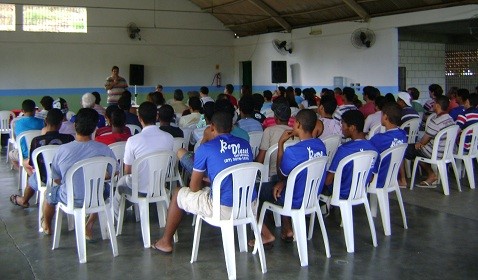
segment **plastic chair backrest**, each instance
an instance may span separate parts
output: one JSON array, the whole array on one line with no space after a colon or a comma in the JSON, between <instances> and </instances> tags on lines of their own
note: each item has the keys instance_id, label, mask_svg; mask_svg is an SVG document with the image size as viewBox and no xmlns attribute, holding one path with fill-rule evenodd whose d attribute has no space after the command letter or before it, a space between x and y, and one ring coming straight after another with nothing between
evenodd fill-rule
<instances>
[{"instance_id":1,"label":"plastic chair backrest","mask_svg":"<svg viewBox=\"0 0 478 280\"><path fill-rule=\"evenodd\" d=\"M141 127L140 127L137 125L130 124L126 124L126 128L127 127L130 129L131 135L134 135L141 132L142 131Z\"/></svg>"},{"instance_id":2,"label":"plastic chair backrest","mask_svg":"<svg viewBox=\"0 0 478 280\"><path fill-rule=\"evenodd\" d=\"M177 153L177 151L181 148L185 148L184 143L185 142L183 137L175 137L173 141L174 141L173 144L173 152Z\"/></svg>"},{"instance_id":3,"label":"plastic chair backrest","mask_svg":"<svg viewBox=\"0 0 478 280\"><path fill-rule=\"evenodd\" d=\"M376 183L378 175L374 177L373 181L376 187L383 187L384 189L394 185L398 185L397 178L401 163L403 161L405 152L408 145L406 144L400 144L383 151L380 155L381 160L380 164L379 171L384 159L388 157L390 158L389 163L389 167L387 171L386 178L384 182L384 186L376 186Z\"/></svg>"},{"instance_id":4,"label":"plastic chair backrest","mask_svg":"<svg viewBox=\"0 0 478 280\"><path fill-rule=\"evenodd\" d=\"M461 157L466 156L473 155L471 156L477 157L478 155L478 123L475 123L467 127L462 130L456 155ZM468 150L465 150L465 141L467 137L471 138L469 143L467 143L469 148Z\"/></svg>"},{"instance_id":5,"label":"plastic chair backrest","mask_svg":"<svg viewBox=\"0 0 478 280\"><path fill-rule=\"evenodd\" d=\"M24 140L28 149L26 154L29 154L29 151L32 139L41 134L41 130L30 130L24 132L17 136L16 141L16 147L18 150L19 157L20 163L19 161L20 166L23 166L23 161L24 159L23 154L21 148L21 144Z\"/></svg>"},{"instance_id":6,"label":"plastic chair backrest","mask_svg":"<svg viewBox=\"0 0 478 280\"><path fill-rule=\"evenodd\" d=\"M183 147L186 147L186 149L189 145L192 132L196 129L196 125L192 125L194 126L183 127L181 128L183 132L184 139L184 143Z\"/></svg>"},{"instance_id":7,"label":"plastic chair backrest","mask_svg":"<svg viewBox=\"0 0 478 280\"><path fill-rule=\"evenodd\" d=\"M322 140L326 147L326 150L329 163L330 163L334 156L337 150L341 143L341 139L342 139L341 135L330 135L322 139Z\"/></svg>"},{"instance_id":8,"label":"plastic chair backrest","mask_svg":"<svg viewBox=\"0 0 478 280\"><path fill-rule=\"evenodd\" d=\"M68 170L65 176L67 199L67 209L72 212L74 208L74 188L85 188L84 197L83 208L87 209L89 208L104 207L105 203L103 195L105 183L105 175L109 170L109 174L114 174L116 171L116 160L110 157L98 156L79 161L71 166ZM84 181L84 186L73 186L73 176L80 171ZM112 184L114 184L114 180L112 180ZM110 187L113 189L114 185Z\"/></svg>"},{"instance_id":9,"label":"plastic chair backrest","mask_svg":"<svg viewBox=\"0 0 478 280\"><path fill-rule=\"evenodd\" d=\"M15 114L13 112L9 111L0 111L0 132L1 134L5 134L10 133L10 122L15 116Z\"/></svg>"},{"instance_id":10,"label":"plastic chair backrest","mask_svg":"<svg viewBox=\"0 0 478 280\"><path fill-rule=\"evenodd\" d=\"M276 157L277 154L278 144L273 144L266 152L266 154L264 159L264 163L265 168L263 176L262 175L263 182L269 182L270 180L270 162L272 157ZM298 140L287 140L284 145L284 149L288 148L287 147L295 144L298 143Z\"/></svg>"},{"instance_id":11,"label":"plastic chair backrest","mask_svg":"<svg viewBox=\"0 0 478 280\"><path fill-rule=\"evenodd\" d=\"M166 177L169 175L174 163L175 157L173 151L162 151L149 154L135 160L132 167L132 199L138 199L139 181L139 177L149 177L149 182L147 188L147 193L146 197L156 197L167 196L168 194L165 189ZM138 174L139 167L144 164L148 165L148 171L144 174Z\"/></svg>"},{"instance_id":12,"label":"plastic chair backrest","mask_svg":"<svg viewBox=\"0 0 478 280\"><path fill-rule=\"evenodd\" d=\"M370 139L376 134L383 132L385 129L381 124L377 124L373 126L370 130L367 136L367 139Z\"/></svg>"},{"instance_id":13,"label":"plastic chair backrest","mask_svg":"<svg viewBox=\"0 0 478 280\"><path fill-rule=\"evenodd\" d=\"M294 190L296 186L296 178L302 170L307 170L307 177L304 189L304 193L301 208L299 208L304 210L316 206L319 192L319 188L323 187L320 184L325 171L328 159L326 156L310 159L304 162L295 167L290 173L288 177L287 182L284 200L284 204L283 209L287 211L291 211Z\"/></svg>"},{"instance_id":14,"label":"plastic chair backrest","mask_svg":"<svg viewBox=\"0 0 478 280\"><path fill-rule=\"evenodd\" d=\"M459 127L458 125L452 125L445 128L438 132L434 139L432 154L430 159L433 160L449 159L453 158L453 150L455 141L458 133ZM440 145L444 140L443 152L442 157L438 157Z\"/></svg>"},{"instance_id":15,"label":"plastic chair backrest","mask_svg":"<svg viewBox=\"0 0 478 280\"><path fill-rule=\"evenodd\" d=\"M256 131L254 132L249 132L249 138L250 138L249 142L251 146L253 154L254 159L255 157L258 153L262 138L263 134L263 131Z\"/></svg>"},{"instance_id":16,"label":"plastic chair backrest","mask_svg":"<svg viewBox=\"0 0 478 280\"><path fill-rule=\"evenodd\" d=\"M118 163L119 169L119 177L120 179L123 175L124 169L124 158L126 141L122 141L114 143L113 143L109 145L109 147L112 151L113 152Z\"/></svg>"},{"instance_id":17,"label":"plastic chair backrest","mask_svg":"<svg viewBox=\"0 0 478 280\"><path fill-rule=\"evenodd\" d=\"M332 205L338 205L340 198L341 180L342 176L352 176L351 181L350 192L347 200L353 204L354 201L359 201L366 196L367 192L366 190L368 175L371 169L372 164L378 156L376 152L372 151L362 151L350 155L342 159L339 163L335 173L333 186L333 190L331 202ZM343 168L349 163L353 164L353 172L350 174L343 174Z\"/></svg>"},{"instance_id":18,"label":"plastic chair backrest","mask_svg":"<svg viewBox=\"0 0 478 280\"><path fill-rule=\"evenodd\" d=\"M256 179L259 173L262 177L264 170L264 165L256 162L248 162L235 165L227 168L217 174L212 184L213 208L213 214L212 219L217 220L221 220L221 209L220 205L221 189L221 182L229 176L232 176L233 204L230 220L236 220L254 218L251 205L252 203L252 195L255 188ZM260 192L260 187L258 193Z\"/></svg>"},{"instance_id":19,"label":"plastic chair backrest","mask_svg":"<svg viewBox=\"0 0 478 280\"><path fill-rule=\"evenodd\" d=\"M36 170L35 174L38 186L42 185L41 184L41 177L40 170L41 168L38 163L40 156L42 156L46 174L47 181L46 182L46 187L52 186L52 177L51 166L54 156L59 149L60 145L44 145L46 146L39 147L34 150L32 154L32 161L34 165L35 170Z\"/></svg>"},{"instance_id":20,"label":"plastic chair backrest","mask_svg":"<svg viewBox=\"0 0 478 280\"><path fill-rule=\"evenodd\" d=\"M407 143L410 144L416 143L417 141L418 134L421 121L421 119L419 118L413 118L403 123L400 127L401 129L406 130L408 135L407 136L408 138Z\"/></svg>"}]
</instances>

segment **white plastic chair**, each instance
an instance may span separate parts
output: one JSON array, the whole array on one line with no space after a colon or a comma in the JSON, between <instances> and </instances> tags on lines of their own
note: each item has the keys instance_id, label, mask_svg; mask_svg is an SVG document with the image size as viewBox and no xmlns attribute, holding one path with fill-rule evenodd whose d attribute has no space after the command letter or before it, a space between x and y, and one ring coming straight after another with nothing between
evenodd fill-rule
<instances>
[{"instance_id":1,"label":"white plastic chair","mask_svg":"<svg viewBox=\"0 0 478 280\"><path fill-rule=\"evenodd\" d=\"M160 151L144 156L135 160L132 167L132 195L122 194L120 204L117 227L117 235L121 235L124 216L125 204L126 199L133 203L138 204L141 222L142 235L144 248L149 248L151 244L150 238L149 203L156 203L159 223L160 227L164 227L166 223L166 215L170 200L169 195L165 188L167 175L168 175L176 157L172 151ZM149 181L147 188L147 192L145 197L139 196L139 177L148 175ZM149 167L149 171L139 175L139 167L145 164ZM176 234L174 239L177 240Z\"/></svg>"},{"instance_id":2,"label":"white plastic chair","mask_svg":"<svg viewBox=\"0 0 478 280\"><path fill-rule=\"evenodd\" d=\"M367 135L367 139L371 139L374 135L385 131L385 127L380 124L375 124L370 130Z\"/></svg>"},{"instance_id":3,"label":"white plastic chair","mask_svg":"<svg viewBox=\"0 0 478 280\"><path fill-rule=\"evenodd\" d=\"M176 181L178 185L182 187L184 186L183 180L179 171L179 161L177 157L175 156L174 159L173 168L167 179L167 182L170 182L170 193L172 193L172 189L173 187L172 183ZM176 137L175 139L174 137L173 150L174 154L176 155L179 149L181 148L185 148L184 143L185 142L183 137Z\"/></svg>"},{"instance_id":4,"label":"white plastic chair","mask_svg":"<svg viewBox=\"0 0 478 280\"><path fill-rule=\"evenodd\" d=\"M105 175L107 171L111 171L110 175L115 173L117 164L114 158L99 156L79 161L72 166L67 172L65 176L67 199L67 204L60 202L57 205L53 245L52 250L58 248L61 234L62 216L62 211L68 214L74 214L76 237L79 260L80 263L86 263L87 259L86 255L85 216L92 213L98 213L102 236L103 239L107 239L107 233L108 231L114 257L118 255L118 249L116 237L114 231L113 211L110 205L111 199L105 201L103 195L105 184ZM84 201L81 209L74 206L74 188L84 188ZM84 181L85 186L73 186L73 177L79 171ZM115 184L113 179L112 184Z\"/></svg>"},{"instance_id":5,"label":"white plastic chair","mask_svg":"<svg viewBox=\"0 0 478 280\"><path fill-rule=\"evenodd\" d=\"M23 191L21 192L23 193L26 186L27 181L27 173L25 169L23 167L23 160L25 159L22 152L21 145L22 141L25 141L28 148L27 153L29 157L29 152L32 139L37 136L40 136L41 132L41 130L30 130L24 132L17 136L15 145L17 150L18 150L19 159L19 184L18 189Z\"/></svg>"},{"instance_id":6,"label":"white plastic chair","mask_svg":"<svg viewBox=\"0 0 478 280\"><path fill-rule=\"evenodd\" d=\"M11 135L11 131L10 122L15 116L15 114L13 112L9 111L0 111L0 134L6 134ZM9 156L8 158L9 146L7 143L7 153L6 162L8 162Z\"/></svg>"},{"instance_id":7,"label":"white plastic chair","mask_svg":"<svg viewBox=\"0 0 478 280\"><path fill-rule=\"evenodd\" d=\"M468 179L469 184L471 189L475 189L475 183L473 166L473 162L478 156L478 122L465 128L461 133L461 135L456 153L453 155L456 161L457 165L458 174L461 175L462 173L462 169L461 160L463 163ZM467 136L471 138L470 143L469 150L465 152L465 139Z\"/></svg>"},{"instance_id":8,"label":"white plastic chair","mask_svg":"<svg viewBox=\"0 0 478 280\"><path fill-rule=\"evenodd\" d=\"M212 217L205 217L197 215L191 259L191 263L195 262L197 259L202 223L203 220L212 225L221 228L224 252L228 276L229 279L236 279L235 251L234 236L234 227L237 226L238 239L240 252L247 252L247 238L246 225L250 224L255 236L256 244L258 248L262 271L262 273L266 273L267 269L265 255L261 237L252 208L252 196L258 173L263 174L265 168L261 163L246 163L238 164L225 169L216 176L212 184L212 195L213 213ZM221 207L220 202L222 181L232 175L233 204L230 218L221 220Z\"/></svg>"},{"instance_id":9,"label":"white plastic chair","mask_svg":"<svg viewBox=\"0 0 478 280\"><path fill-rule=\"evenodd\" d=\"M132 136L133 135L140 133L142 130L140 126L131 124L126 124L126 128L127 126L130 130Z\"/></svg>"},{"instance_id":10,"label":"white plastic chair","mask_svg":"<svg viewBox=\"0 0 478 280\"><path fill-rule=\"evenodd\" d=\"M410 189L413 191L416 172L419 162L424 162L429 164L436 165L437 167L443 190L445 195L449 195L449 187L447 171L447 164L451 162L455 176L458 188L461 193L461 186L459 181L459 177L455 161L453 155L453 149L455 141L458 131L459 127L456 125L452 125L438 132L434 139L434 144L433 146L431 158L420 157L416 157L414 163ZM440 143L444 143L443 154L439 159L438 155L438 151Z\"/></svg>"},{"instance_id":11,"label":"white plastic chair","mask_svg":"<svg viewBox=\"0 0 478 280\"><path fill-rule=\"evenodd\" d=\"M406 131L407 133L407 143L409 144L413 144L417 142L418 135L421 122L421 118L413 118L403 123L400 127L402 129ZM411 173L411 161L406 159L405 160L405 172L407 177L410 177Z\"/></svg>"},{"instance_id":12,"label":"white plastic chair","mask_svg":"<svg viewBox=\"0 0 478 280\"><path fill-rule=\"evenodd\" d=\"M47 187L51 186L52 184L51 164L54 156L60 146L58 145L46 145L35 149L32 154L32 161L34 166L36 179L38 186L38 190L37 194L39 199L38 223L39 227L39 232L43 232L43 229L41 225L41 220L43 216L43 212L42 209L44 201L44 198ZM46 183L42 183L41 178L40 167L37 160L42 156L46 174Z\"/></svg>"},{"instance_id":13,"label":"white plastic chair","mask_svg":"<svg viewBox=\"0 0 478 280\"><path fill-rule=\"evenodd\" d=\"M249 142L251 146L253 154L253 156L254 160L259 151L259 149L261 142L263 134L263 131L258 131L254 132L249 132L249 138L250 138Z\"/></svg>"},{"instance_id":14,"label":"white plastic chair","mask_svg":"<svg viewBox=\"0 0 478 280\"><path fill-rule=\"evenodd\" d=\"M308 260L307 239L312 239L315 216L317 216L320 226L323 238L327 258L330 258L329 242L325 226L318 202L318 192L324 173L327 163L327 157L317 157L309 160L295 167L288 176L284 200L284 205L282 206L268 202L264 202L261 211L258 224L259 230L261 231L266 211L269 210L284 216L289 216L292 220L294 234L297 245L299 256L301 266L308 266ZM300 209L293 209L292 206L293 195L297 176L306 169L307 177L304 189L304 193ZM309 234L307 237L305 215L312 214L310 220Z\"/></svg>"},{"instance_id":15,"label":"white plastic chair","mask_svg":"<svg viewBox=\"0 0 478 280\"><path fill-rule=\"evenodd\" d=\"M380 211L384 233L387 236L391 235L391 231L390 214L388 193L395 191L401 212L404 228L408 228L403 202L397 178L399 169L407 147L407 144L400 144L383 151L380 155L381 160L379 170L384 158L390 158L390 164L386 174L386 178L383 186L377 186L377 179L378 175L375 176L367 191L371 194L371 208L372 216L376 217L377 211L377 199Z\"/></svg>"},{"instance_id":16,"label":"white plastic chair","mask_svg":"<svg viewBox=\"0 0 478 280\"><path fill-rule=\"evenodd\" d=\"M196 125L192 125L192 126L185 127L181 127L181 128L183 132L184 139L184 143L183 147L185 147L185 149L188 149L191 137L192 132L196 129Z\"/></svg>"},{"instance_id":17,"label":"white plastic chair","mask_svg":"<svg viewBox=\"0 0 478 280\"><path fill-rule=\"evenodd\" d=\"M108 146L112 151L114 153L115 157L117 160L119 169L117 178L121 178L123 176L124 170L124 158L126 141L119 141L121 142L116 142L109 145Z\"/></svg>"},{"instance_id":18,"label":"white plastic chair","mask_svg":"<svg viewBox=\"0 0 478 280\"><path fill-rule=\"evenodd\" d=\"M322 140L326 147L327 156L328 158L328 162L327 166L330 166L330 164L338 148L341 144L341 139L342 139L341 135L330 135L322 139Z\"/></svg>"},{"instance_id":19,"label":"white plastic chair","mask_svg":"<svg viewBox=\"0 0 478 280\"><path fill-rule=\"evenodd\" d=\"M341 214L344 234L347 250L350 253L354 252L354 240L353 215L352 206L362 204L364 204L372 237L373 245L375 248L377 245L377 239L374 224L367 197L367 192L366 187L368 183L367 179L373 162L374 162L377 157L377 153L373 151L362 151L350 155L342 159L339 163L334 178L332 199L330 203L335 206L339 206ZM340 199L341 180L342 176L351 176L351 183L349 195L347 199ZM349 163L353 164L353 172L350 174L343 174L343 168Z\"/></svg>"}]
</instances>

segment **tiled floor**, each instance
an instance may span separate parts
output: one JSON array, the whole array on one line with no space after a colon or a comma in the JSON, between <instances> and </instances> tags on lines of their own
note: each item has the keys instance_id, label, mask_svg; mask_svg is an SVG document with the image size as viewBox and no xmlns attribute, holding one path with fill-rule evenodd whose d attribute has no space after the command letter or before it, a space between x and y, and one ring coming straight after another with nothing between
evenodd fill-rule
<instances>
[{"instance_id":1,"label":"tiled floor","mask_svg":"<svg viewBox=\"0 0 478 280\"><path fill-rule=\"evenodd\" d=\"M392 222L392 236L384 236L380 218L375 219L379 247L373 248L364 210L361 206L354 210L355 226L355 253L347 254L341 227L339 211L335 211L325 220L329 236L332 258L326 259L320 230L316 226L313 239L309 243L309 267L300 268L296 244L287 244L277 240L273 249L266 251L268 272L262 275L258 257L250 253L236 253L237 275L238 279L316 279L320 278L337 279L476 279L478 275L478 205L478 191L463 185L463 192L452 189L449 197L444 196L439 189L425 189L403 190L409 229L404 230L396 201L391 200ZM9 201L10 194L17 193L17 173L10 170L5 161L5 148L0 159L0 279L151 279L155 278L178 279L227 279L220 230L204 224L197 263L190 264L193 229L190 216L186 217L179 230L179 240L172 255L163 255L151 249L143 249L139 223L134 223L132 214L128 213L122 235L118 237L119 257L113 258L109 241L98 240L87 244L88 264L79 264L76 249L75 233L67 231L65 222L59 250L51 251L52 237L38 233L37 226L38 209L31 200L32 207L25 209L12 205ZM157 218L153 216L151 220L152 240L158 238L162 232L157 223ZM98 227L94 236L100 237ZM276 236L281 232L277 228Z\"/></svg>"}]
</instances>

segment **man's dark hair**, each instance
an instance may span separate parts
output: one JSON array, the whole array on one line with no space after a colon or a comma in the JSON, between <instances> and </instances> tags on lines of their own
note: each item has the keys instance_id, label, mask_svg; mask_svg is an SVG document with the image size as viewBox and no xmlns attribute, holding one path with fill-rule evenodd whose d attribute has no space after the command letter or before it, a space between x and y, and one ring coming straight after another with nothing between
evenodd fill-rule
<instances>
[{"instance_id":1,"label":"man's dark hair","mask_svg":"<svg viewBox=\"0 0 478 280\"><path fill-rule=\"evenodd\" d=\"M470 106L474 108L478 106L478 94L472 93L474 94L470 94L468 98L470 105Z\"/></svg>"},{"instance_id":2,"label":"man's dark hair","mask_svg":"<svg viewBox=\"0 0 478 280\"><path fill-rule=\"evenodd\" d=\"M252 115L254 111L254 101L251 95L244 95L239 101L239 108L242 113L246 115Z\"/></svg>"},{"instance_id":3,"label":"man's dark hair","mask_svg":"<svg viewBox=\"0 0 478 280\"><path fill-rule=\"evenodd\" d=\"M375 100L376 98L377 97L375 88L372 86L365 86L363 89L363 93L364 97L367 96L369 100Z\"/></svg>"},{"instance_id":4,"label":"man's dark hair","mask_svg":"<svg viewBox=\"0 0 478 280\"><path fill-rule=\"evenodd\" d=\"M202 106L202 104L199 97L194 96L190 98L188 103L190 107L191 107L193 111L197 111L201 110Z\"/></svg>"},{"instance_id":5,"label":"man's dark hair","mask_svg":"<svg viewBox=\"0 0 478 280\"><path fill-rule=\"evenodd\" d=\"M215 103L213 102L206 102L203 107L203 111L205 119L209 122L210 122L215 111Z\"/></svg>"},{"instance_id":6,"label":"man's dark hair","mask_svg":"<svg viewBox=\"0 0 478 280\"><path fill-rule=\"evenodd\" d=\"M45 119L46 124L54 126L59 126L62 124L63 118L64 117L62 111L59 109L53 108L49 110Z\"/></svg>"},{"instance_id":7,"label":"man's dark hair","mask_svg":"<svg viewBox=\"0 0 478 280\"><path fill-rule=\"evenodd\" d=\"M148 101L152 102L153 103L158 106L162 106L165 102L165 100L163 96L160 92L156 92L156 91L154 92L150 92L148 95Z\"/></svg>"},{"instance_id":8,"label":"man's dark hair","mask_svg":"<svg viewBox=\"0 0 478 280\"><path fill-rule=\"evenodd\" d=\"M157 112L157 107L154 103L147 101L141 104L138 109L138 116L141 118L145 125L152 125L156 124Z\"/></svg>"},{"instance_id":9,"label":"man's dark hair","mask_svg":"<svg viewBox=\"0 0 478 280\"><path fill-rule=\"evenodd\" d=\"M254 101L254 110L256 111L260 111L264 103L264 99L262 95L258 93L256 93L252 95L252 97Z\"/></svg>"},{"instance_id":10,"label":"man's dark hair","mask_svg":"<svg viewBox=\"0 0 478 280\"><path fill-rule=\"evenodd\" d=\"M91 93L95 96L95 104L100 104L101 100L101 97L99 93L95 91Z\"/></svg>"},{"instance_id":11,"label":"man's dark hair","mask_svg":"<svg viewBox=\"0 0 478 280\"><path fill-rule=\"evenodd\" d=\"M174 92L173 98L176 100L181 101L184 99L184 95L182 90L180 89L176 89Z\"/></svg>"},{"instance_id":12,"label":"man's dark hair","mask_svg":"<svg viewBox=\"0 0 478 280\"><path fill-rule=\"evenodd\" d=\"M204 94L204 95L208 95L209 94L209 90L208 87L204 86L203 85L200 89L200 92Z\"/></svg>"},{"instance_id":13,"label":"man's dark hair","mask_svg":"<svg viewBox=\"0 0 478 280\"><path fill-rule=\"evenodd\" d=\"M217 113L216 111L212 117L211 121L214 125L216 129L219 133L229 133L232 129L232 115L226 112L222 111L218 111Z\"/></svg>"},{"instance_id":14,"label":"man's dark hair","mask_svg":"<svg viewBox=\"0 0 478 280\"><path fill-rule=\"evenodd\" d=\"M78 112L75 119L75 129L77 133L78 134L84 136L88 136L92 134L95 130L97 126L99 118L99 115L96 110L95 110L91 108L83 108L78 111Z\"/></svg>"},{"instance_id":15,"label":"man's dark hair","mask_svg":"<svg viewBox=\"0 0 478 280\"><path fill-rule=\"evenodd\" d=\"M317 116L315 112L313 110L307 109L302 109L297 113L296 117L296 121L300 123L302 127L302 128L305 132L309 132L311 133L314 129L316 125L317 120Z\"/></svg>"},{"instance_id":16,"label":"man's dark hair","mask_svg":"<svg viewBox=\"0 0 478 280\"><path fill-rule=\"evenodd\" d=\"M441 95L436 97L436 102L440 107L442 111L447 111L449 106L450 101L448 97Z\"/></svg>"},{"instance_id":17,"label":"man's dark hair","mask_svg":"<svg viewBox=\"0 0 478 280\"><path fill-rule=\"evenodd\" d=\"M407 90L412 98L412 100L418 100L418 99L420 95L420 93L418 89L414 87L409 87L411 88L407 88L409 89Z\"/></svg>"},{"instance_id":18,"label":"man's dark hair","mask_svg":"<svg viewBox=\"0 0 478 280\"><path fill-rule=\"evenodd\" d=\"M386 102L386 98L383 96L377 96L374 102L375 102L375 104L378 108L379 110L383 110L382 109ZM393 103L395 103L394 101Z\"/></svg>"},{"instance_id":19,"label":"man's dark hair","mask_svg":"<svg viewBox=\"0 0 478 280\"><path fill-rule=\"evenodd\" d=\"M234 90L234 86L231 84L227 84L225 87L227 92L230 94L232 94Z\"/></svg>"},{"instance_id":20,"label":"man's dark hair","mask_svg":"<svg viewBox=\"0 0 478 280\"><path fill-rule=\"evenodd\" d=\"M119 71L119 67L117 66L113 66L111 70L111 71L115 70L115 69Z\"/></svg>"},{"instance_id":21,"label":"man's dark hair","mask_svg":"<svg viewBox=\"0 0 478 280\"><path fill-rule=\"evenodd\" d=\"M233 117L235 113L235 109L231 102L227 99L220 99L215 102L214 112L225 112L231 115L231 117Z\"/></svg>"},{"instance_id":22,"label":"man's dark hair","mask_svg":"<svg viewBox=\"0 0 478 280\"><path fill-rule=\"evenodd\" d=\"M355 126L358 132L363 132L364 124L365 121L364 116L359 110L350 110L345 112L344 112L342 116L342 122L343 122L350 126Z\"/></svg>"},{"instance_id":23,"label":"man's dark hair","mask_svg":"<svg viewBox=\"0 0 478 280\"><path fill-rule=\"evenodd\" d=\"M390 122L391 123L398 126L399 125L401 125L402 110L398 104L396 103L386 103L383 107L381 111L382 111L382 114L387 116Z\"/></svg>"},{"instance_id":24,"label":"man's dark hair","mask_svg":"<svg viewBox=\"0 0 478 280\"><path fill-rule=\"evenodd\" d=\"M344 87L343 92L344 97L346 98L348 102L352 103L356 97L355 90L353 88L349 87Z\"/></svg>"},{"instance_id":25,"label":"man's dark hair","mask_svg":"<svg viewBox=\"0 0 478 280\"><path fill-rule=\"evenodd\" d=\"M272 95L273 95L271 91L269 90L265 90L264 92L263 90L263 95L266 100L269 101L272 99Z\"/></svg>"},{"instance_id":26,"label":"man's dark hair","mask_svg":"<svg viewBox=\"0 0 478 280\"><path fill-rule=\"evenodd\" d=\"M460 88L462 89L458 89L457 94L457 96L461 98L463 101L463 102L469 99L470 95L470 91L469 93L468 89Z\"/></svg>"},{"instance_id":27,"label":"man's dark hair","mask_svg":"<svg viewBox=\"0 0 478 280\"><path fill-rule=\"evenodd\" d=\"M35 111L35 109L36 105L34 101L30 99L27 99L22 102L22 110L27 113L31 113Z\"/></svg>"},{"instance_id":28,"label":"man's dark hair","mask_svg":"<svg viewBox=\"0 0 478 280\"><path fill-rule=\"evenodd\" d=\"M121 96L118 100L117 104L119 108L125 111L129 111L131 107L131 98L129 98L126 96Z\"/></svg>"},{"instance_id":29,"label":"man's dark hair","mask_svg":"<svg viewBox=\"0 0 478 280\"><path fill-rule=\"evenodd\" d=\"M48 111L52 109L53 103L54 101L52 97L50 96L43 96L40 102L40 103L44 109Z\"/></svg>"},{"instance_id":30,"label":"man's dark hair","mask_svg":"<svg viewBox=\"0 0 478 280\"><path fill-rule=\"evenodd\" d=\"M173 107L167 104L166 105L162 105L158 110L158 116L161 121L171 123L173 120L175 116L174 110Z\"/></svg>"},{"instance_id":31,"label":"man's dark hair","mask_svg":"<svg viewBox=\"0 0 478 280\"><path fill-rule=\"evenodd\" d=\"M393 94L392 93L388 93L384 96L386 100L386 102L390 102L392 103L396 102L396 100Z\"/></svg>"},{"instance_id":32,"label":"man's dark hair","mask_svg":"<svg viewBox=\"0 0 478 280\"><path fill-rule=\"evenodd\" d=\"M429 87L429 91L434 93L434 96L437 97L443 95L443 90L441 86L437 84L431 84Z\"/></svg>"},{"instance_id":33,"label":"man's dark hair","mask_svg":"<svg viewBox=\"0 0 478 280\"><path fill-rule=\"evenodd\" d=\"M294 89L296 97L297 96L301 96L302 92L301 88L298 88L298 87Z\"/></svg>"},{"instance_id":34,"label":"man's dark hair","mask_svg":"<svg viewBox=\"0 0 478 280\"><path fill-rule=\"evenodd\" d=\"M111 126L118 127L124 127L126 123L126 117L125 113L121 110L119 109L115 109L111 114Z\"/></svg>"},{"instance_id":35,"label":"man's dark hair","mask_svg":"<svg viewBox=\"0 0 478 280\"><path fill-rule=\"evenodd\" d=\"M337 102L334 96L326 95L324 95L321 99L321 105L323 106L324 110L327 115L332 115L336 109L337 107Z\"/></svg>"},{"instance_id":36,"label":"man's dark hair","mask_svg":"<svg viewBox=\"0 0 478 280\"><path fill-rule=\"evenodd\" d=\"M113 111L118 110L120 110L122 112L124 111L122 110L117 106L119 105L111 105L107 107L105 111L105 115L108 119L112 119L111 118Z\"/></svg>"},{"instance_id":37,"label":"man's dark hair","mask_svg":"<svg viewBox=\"0 0 478 280\"><path fill-rule=\"evenodd\" d=\"M121 93L122 98L123 96L130 99L131 101L132 97L132 93L130 91L126 90Z\"/></svg>"}]
</instances>

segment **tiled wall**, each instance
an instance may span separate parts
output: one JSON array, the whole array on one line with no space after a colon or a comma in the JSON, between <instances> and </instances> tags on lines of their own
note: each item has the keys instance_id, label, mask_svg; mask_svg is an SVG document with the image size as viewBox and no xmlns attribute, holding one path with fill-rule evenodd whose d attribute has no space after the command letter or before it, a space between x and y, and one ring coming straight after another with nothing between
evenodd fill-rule
<instances>
[{"instance_id":1,"label":"tiled wall","mask_svg":"<svg viewBox=\"0 0 478 280\"><path fill-rule=\"evenodd\" d=\"M414 42L406 41L399 41L399 67L406 67L406 87L416 87L420 92L420 100L422 104L429 99L428 92L428 86L434 83L439 84L446 91L445 68L445 44L437 43Z\"/></svg>"}]
</instances>

